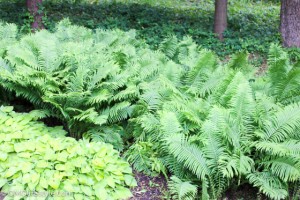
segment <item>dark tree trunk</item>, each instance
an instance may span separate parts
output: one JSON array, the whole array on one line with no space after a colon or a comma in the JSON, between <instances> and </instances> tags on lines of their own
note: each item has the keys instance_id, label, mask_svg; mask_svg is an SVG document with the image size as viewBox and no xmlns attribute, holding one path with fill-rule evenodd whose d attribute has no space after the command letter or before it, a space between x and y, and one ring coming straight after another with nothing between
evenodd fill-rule
<instances>
[{"instance_id":1,"label":"dark tree trunk","mask_svg":"<svg viewBox=\"0 0 300 200\"><path fill-rule=\"evenodd\" d=\"M283 44L286 47L300 47L300 0L281 0L281 12L280 17L281 21L280 26L280 31L282 36Z\"/></svg>"},{"instance_id":2,"label":"dark tree trunk","mask_svg":"<svg viewBox=\"0 0 300 200\"><path fill-rule=\"evenodd\" d=\"M26 0L28 10L33 17L33 21L34 20L31 25L33 32L37 30L45 28L42 21L43 13L39 12L39 6L42 5L42 0Z\"/></svg>"},{"instance_id":3,"label":"dark tree trunk","mask_svg":"<svg viewBox=\"0 0 300 200\"><path fill-rule=\"evenodd\" d=\"M215 8L214 25L214 33L216 33L218 38L219 38L222 42L224 38L223 36L223 32L226 30L227 26L227 0L215 0Z\"/></svg>"}]
</instances>

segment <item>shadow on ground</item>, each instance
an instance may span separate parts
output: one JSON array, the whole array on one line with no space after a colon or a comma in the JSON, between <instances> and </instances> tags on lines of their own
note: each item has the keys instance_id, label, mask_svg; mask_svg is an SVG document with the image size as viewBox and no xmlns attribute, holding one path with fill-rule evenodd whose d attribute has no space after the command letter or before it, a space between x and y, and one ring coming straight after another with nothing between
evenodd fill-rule
<instances>
[{"instance_id":1,"label":"shadow on ground","mask_svg":"<svg viewBox=\"0 0 300 200\"><path fill-rule=\"evenodd\" d=\"M262 52L267 50L270 43L278 41L277 26L273 25L279 22L275 18L273 22L264 22L263 20L251 24L258 17L253 14L247 12L229 16L229 27L225 35L226 40L223 43L218 41L211 32L213 23L213 8L205 8L197 7L189 9L173 9L161 7L138 4L131 4L115 3L95 5L87 4L55 3L47 2L44 9L47 15L46 27L51 30L54 28L55 23L66 17L67 17L75 24L84 26L92 29L97 28L112 29L117 28L126 31L130 29L136 29L138 38L143 39L153 48L157 48L158 44L168 35L174 34L179 38L189 35L199 44L204 47L213 50L222 56L230 54L236 51L245 49L251 52ZM0 2L0 19L7 22L14 23L24 27L28 21L28 17L26 14L25 1L20 1L16 3L8 2Z\"/></svg>"}]
</instances>

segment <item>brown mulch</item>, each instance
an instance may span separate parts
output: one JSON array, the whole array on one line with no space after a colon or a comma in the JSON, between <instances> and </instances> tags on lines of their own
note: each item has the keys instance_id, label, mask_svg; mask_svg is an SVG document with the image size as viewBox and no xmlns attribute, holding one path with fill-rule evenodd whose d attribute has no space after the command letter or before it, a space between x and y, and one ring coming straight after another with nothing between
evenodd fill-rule
<instances>
[{"instance_id":1,"label":"brown mulch","mask_svg":"<svg viewBox=\"0 0 300 200\"><path fill-rule=\"evenodd\" d=\"M151 177L136 171L134 171L134 173L138 186L132 189L133 197L129 199L132 200L159 200L164 199L165 193L163 193L167 191L167 182L164 176L161 175L156 177Z\"/></svg>"}]
</instances>

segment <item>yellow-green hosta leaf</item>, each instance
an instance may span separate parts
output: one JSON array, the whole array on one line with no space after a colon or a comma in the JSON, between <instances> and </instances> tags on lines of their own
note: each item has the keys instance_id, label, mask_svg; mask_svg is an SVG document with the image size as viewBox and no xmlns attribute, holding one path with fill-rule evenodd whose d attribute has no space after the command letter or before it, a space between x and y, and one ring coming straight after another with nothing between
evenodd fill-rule
<instances>
[{"instance_id":1,"label":"yellow-green hosta leaf","mask_svg":"<svg viewBox=\"0 0 300 200\"><path fill-rule=\"evenodd\" d=\"M45 152L44 159L47 160L55 160L56 158L55 151L51 150L53 149L47 148Z\"/></svg>"},{"instance_id":2,"label":"yellow-green hosta leaf","mask_svg":"<svg viewBox=\"0 0 300 200\"><path fill-rule=\"evenodd\" d=\"M98 199L99 198L101 200L106 200L108 196L107 192L105 188L107 184L106 181L102 180L104 181L101 181L94 185L93 187L95 191L95 193Z\"/></svg>"},{"instance_id":3,"label":"yellow-green hosta leaf","mask_svg":"<svg viewBox=\"0 0 300 200\"><path fill-rule=\"evenodd\" d=\"M49 178L48 183L48 185L52 187L52 188L56 190L57 189L59 188L60 184L60 180L53 178Z\"/></svg>"},{"instance_id":4,"label":"yellow-green hosta leaf","mask_svg":"<svg viewBox=\"0 0 300 200\"><path fill-rule=\"evenodd\" d=\"M22 183L24 183L28 184L28 188L32 191L34 191L34 190L38 183L40 179L40 175L38 173L32 172L30 173L24 174L22 178Z\"/></svg>"},{"instance_id":5,"label":"yellow-green hosta leaf","mask_svg":"<svg viewBox=\"0 0 300 200\"><path fill-rule=\"evenodd\" d=\"M105 156L108 152L108 148L107 147L103 145L99 150L96 155L97 157L101 158L105 157Z\"/></svg>"},{"instance_id":6,"label":"yellow-green hosta leaf","mask_svg":"<svg viewBox=\"0 0 300 200\"><path fill-rule=\"evenodd\" d=\"M97 170L94 172L96 180L99 181L103 180L105 176L105 172L101 170Z\"/></svg>"},{"instance_id":7,"label":"yellow-green hosta leaf","mask_svg":"<svg viewBox=\"0 0 300 200\"><path fill-rule=\"evenodd\" d=\"M69 158L75 157L79 155L80 157L80 155L84 155L84 152L79 144L74 144L74 145L67 147L67 151L69 154Z\"/></svg>"},{"instance_id":8,"label":"yellow-green hosta leaf","mask_svg":"<svg viewBox=\"0 0 300 200\"><path fill-rule=\"evenodd\" d=\"M25 143L16 143L14 146L16 152L18 153L22 151L26 151Z\"/></svg>"},{"instance_id":9,"label":"yellow-green hosta leaf","mask_svg":"<svg viewBox=\"0 0 300 200\"><path fill-rule=\"evenodd\" d=\"M57 164L56 166L55 164L55 169L60 171L64 171L68 170L65 165L61 164Z\"/></svg>"},{"instance_id":10,"label":"yellow-green hosta leaf","mask_svg":"<svg viewBox=\"0 0 300 200\"><path fill-rule=\"evenodd\" d=\"M8 181L8 180L4 178L0 178L0 188L2 188Z\"/></svg>"},{"instance_id":11,"label":"yellow-green hosta leaf","mask_svg":"<svg viewBox=\"0 0 300 200\"><path fill-rule=\"evenodd\" d=\"M16 184L12 184L9 191L7 192L12 191L21 191L19 195L15 195L13 196L13 200L18 199L23 199L21 198L25 197L26 193L21 192L26 190L24 190L24 185L23 185L19 183L14 183Z\"/></svg>"},{"instance_id":12,"label":"yellow-green hosta leaf","mask_svg":"<svg viewBox=\"0 0 300 200\"><path fill-rule=\"evenodd\" d=\"M1 111L5 113L9 113L13 111L13 106L1 106L0 108L0 112Z\"/></svg>"},{"instance_id":13,"label":"yellow-green hosta leaf","mask_svg":"<svg viewBox=\"0 0 300 200\"><path fill-rule=\"evenodd\" d=\"M57 154L56 153L56 157L58 161L65 162L67 161L68 157L69 154L65 151L62 152Z\"/></svg>"},{"instance_id":14,"label":"yellow-green hosta leaf","mask_svg":"<svg viewBox=\"0 0 300 200\"><path fill-rule=\"evenodd\" d=\"M20 169L16 167L11 167L5 172L4 177L5 178L7 178L12 176L17 173Z\"/></svg>"},{"instance_id":15,"label":"yellow-green hosta leaf","mask_svg":"<svg viewBox=\"0 0 300 200\"><path fill-rule=\"evenodd\" d=\"M28 141L26 142L15 143L14 145L14 149L18 154L18 152L27 151L34 151L35 149L35 143L32 141Z\"/></svg>"},{"instance_id":16,"label":"yellow-green hosta leaf","mask_svg":"<svg viewBox=\"0 0 300 200\"><path fill-rule=\"evenodd\" d=\"M12 134L10 134L12 140L13 139L22 139L23 137L23 136L22 132L18 131L19 132L16 132Z\"/></svg>"},{"instance_id":17,"label":"yellow-green hosta leaf","mask_svg":"<svg viewBox=\"0 0 300 200\"><path fill-rule=\"evenodd\" d=\"M46 161L42 160L41 160L37 162L36 165L37 168L46 168L50 166L50 163Z\"/></svg>"},{"instance_id":18,"label":"yellow-green hosta leaf","mask_svg":"<svg viewBox=\"0 0 300 200\"><path fill-rule=\"evenodd\" d=\"M28 162L22 162L21 164L20 162L21 170L24 174L25 173L29 172L33 169L34 165L32 163Z\"/></svg>"},{"instance_id":19,"label":"yellow-green hosta leaf","mask_svg":"<svg viewBox=\"0 0 300 200\"><path fill-rule=\"evenodd\" d=\"M95 182L92 177L86 176L88 175L79 174L78 176L78 180L80 184L85 185L86 185L90 186L94 184Z\"/></svg>"},{"instance_id":20,"label":"yellow-green hosta leaf","mask_svg":"<svg viewBox=\"0 0 300 200\"><path fill-rule=\"evenodd\" d=\"M115 188L115 181L113 177L112 176L108 176L105 180L110 187Z\"/></svg>"},{"instance_id":21,"label":"yellow-green hosta leaf","mask_svg":"<svg viewBox=\"0 0 300 200\"><path fill-rule=\"evenodd\" d=\"M74 159L71 161L72 163L75 167L79 167L79 169L82 165L86 164L87 161L85 157L81 156L79 157L78 157Z\"/></svg>"},{"instance_id":22,"label":"yellow-green hosta leaf","mask_svg":"<svg viewBox=\"0 0 300 200\"><path fill-rule=\"evenodd\" d=\"M130 175L126 175L124 176L126 185L130 186L131 187L136 187L137 185L137 183L134 177Z\"/></svg>"},{"instance_id":23,"label":"yellow-green hosta leaf","mask_svg":"<svg viewBox=\"0 0 300 200\"><path fill-rule=\"evenodd\" d=\"M41 177L40 179L39 186L46 189L48 188L48 179L44 178L46 177Z\"/></svg>"},{"instance_id":24,"label":"yellow-green hosta leaf","mask_svg":"<svg viewBox=\"0 0 300 200\"><path fill-rule=\"evenodd\" d=\"M8 126L12 125L14 122L15 121L11 118L5 121L5 125Z\"/></svg>"},{"instance_id":25,"label":"yellow-green hosta leaf","mask_svg":"<svg viewBox=\"0 0 300 200\"><path fill-rule=\"evenodd\" d=\"M49 143L51 147L52 147L54 151L61 151L62 150L66 148L64 147L66 147L64 143L59 142L59 140L50 140Z\"/></svg>"},{"instance_id":26,"label":"yellow-green hosta leaf","mask_svg":"<svg viewBox=\"0 0 300 200\"><path fill-rule=\"evenodd\" d=\"M18 156L24 158L30 158L32 154L33 153L26 152L25 152L18 153Z\"/></svg>"},{"instance_id":27,"label":"yellow-green hosta leaf","mask_svg":"<svg viewBox=\"0 0 300 200\"><path fill-rule=\"evenodd\" d=\"M93 192L91 186L87 186L81 185L80 187L83 193L87 195L88 196L92 196Z\"/></svg>"},{"instance_id":28,"label":"yellow-green hosta leaf","mask_svg":"<svg viewBox=\"0 0 300 200\"><path fill-rule=\"evenodd\" d=\"M78 187L80 186L71 182L73 181L67 180L63 182L63 189L68 192L75 193L77 193L81 191L80 187Z\"/></svg>"},{"instance_id":29,"label":"yellow-green hosta leaf","mask_svg":"<svg viewBox=\"0 0 300 200\"><path fill-rule=\"evenodd\" d=\"M77 193L75 194L74 195L74 199L77 200L85 200L88 198L83 194Z\"/></svg>"},{"instance_id":30,"label":"yellow-green hosta leaf","mask_svg":"<svg viewBox=\"0 0 300 200\"><path fill-rule=\"evenodd\" d=\"M60 174L64 177L68 177L73 176L73 171L69 171L69 170L66 166L66 171L61 171Z\"/></svg>"},{"instance_id":31,"label":"yellow-green hosta leaf","mask_svg":"<svg viewBox=\"0 0 300 200\"><path fill-rule=\"evenodd\" d=\"M6 142L6 143L0 145L0 150L4 152L11 153L9 152L14 152L15 150L14 149L14 145L10 143Z\"/></svg>"},{"instance_id":32,"label":"yellow-green hosta leaf","mask_svg":"<svg viewBox=\"0 0 300 200\"><path fill-rule=\"evenodd\" d=\"M0 143L2 143L5 139L6 135L2 133L0 133ZM1 132L1 131L0 130L0 132Z\"/></svg>"},{"instance_id":33,"label":"yellow-green hosta leaf","mask_svg":"<svg viewBox=\"0 0 300 200\"><path fill-rule=\"evenodd\" d=\"M39 142L39 145L36 145L36 151L40 153L41 154L45 154L46 151L48 146L49 145L45 144Z\"/></svg>"},{"instance_id":34,"label":"yellow-green hosta leaf","mask_svg":"<svg viewBox=\"0 0 300 200\"><path fill-rule=\"evenodd\" d=\"M0 151L0 161L5 161L7 159L8 155L6 152L4 152Z\"/></svg>"},{"instance_id":35,"label":"yellow-green hosta leaf","mask_svg":"<svg viewBox=\"0 0 300 200\"><path fill-rule=\"evenodd\" d=\"M104 161L104 159L100 158L96 158L92 160L92 164L96 167L100 168L104 168L106 165Z\"/></svg>"},{"instance_id":36,"label":"yellow-green hosta leaf","mask_svg":"<svg viewBox=\"0 0 300 200\"><path fill-rule=\"evenodd\" d=\"M81 169L81 173L88 173L92 171L92 168L88 165L84 165Z\"/></svg>"},{"instance_id":37,"label":"yellow-green hosta leaf","mask_svg":"<svg viewBox=\"0 0 300 200\"><path fill-rule=\"evenodd\" d=\"M127 188L121 187L116 187L113 193L113 198L116 199L126 199L132 196L132 195L131 191Z\"/></svg>"}]
</instances>

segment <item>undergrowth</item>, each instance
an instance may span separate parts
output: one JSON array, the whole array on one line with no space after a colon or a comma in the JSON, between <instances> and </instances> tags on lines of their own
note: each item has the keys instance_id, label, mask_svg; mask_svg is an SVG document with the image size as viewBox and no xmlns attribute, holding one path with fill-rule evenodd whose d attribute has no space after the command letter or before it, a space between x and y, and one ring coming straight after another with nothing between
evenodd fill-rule
<instances>
[{"instance_id":1,"label":"undergrowth","mask_svg":"<svg viewBox=\"0 0 300 200\"><path fill-rule=\"evenodd\" d=\"M97 28L112 29L117 28L126 31L132 29L136 29L138 39L143 39L149 44L152 49L156 49L159 45L161 41L169 35L175 34L180 39L188 35L192 37L194 41L203 47L212 50L222 57L233 53L240 50L246 50L252 53L259 53L262 57L267 53L270 43L279 42L280 38L278 33L279 21L279 4L260 1L255 2L251 1L229 1L228 29L225 33L225 42L218 41L212 32L214 11L213 1L179 1L175 3L170 1L139 1L129 0L127 1L100 1L96 5L97 1L92 1L93 4L76 1L46 1L42 10L46 13L44 20L47 29L52 30L55 28L55 23L67 17L71 20L72 23L94 29ZM19 26L23 27L24 31L28 30L30 20L25 8L24 1L17 1L17 3L11 2L0 2L0 19L9 22L17 23Z\"/></svg>"},{"instance_id":2,"label":"undergrowth","mask_svg":"<svg viewBox=\"0 0 300 200\"><path fill-rule=\"evenodd\" d=\"M239 52L231 56L230 62L221 62L214 52L200 47L189 36L179 40L174 35L164 40L156 51L151 50L147 44L135 38L135 31L123 32L119 30L104 31L99 29L94 31L78 26L71 25L67 19L57 25L53 34L45 30L18 38L18 31L14 24L1 24L0 29L1 54L0 65L0 84L3 89L28 100L46 116L56 117L63 121L71 136L87 140L108 142L113 144L115 149L121 150L125 149L124 155L135 169L153 175L161 173L168 177L169 173L173 176L169 182L170 191L173 196L185 199L200 197L204 199L219 199L227 188L248 183L258 188L260 192L272 199L284 199L290 195L289 190L295 191L292 197L297 198L300 178L300 112L299 99L300 77L299 63L296 58L291 61L289 53L275 44L271 45L268 55L268 71L260 76L255 76L255 69L248 61L249 53Z\"/></svg>"}]
</instances>

